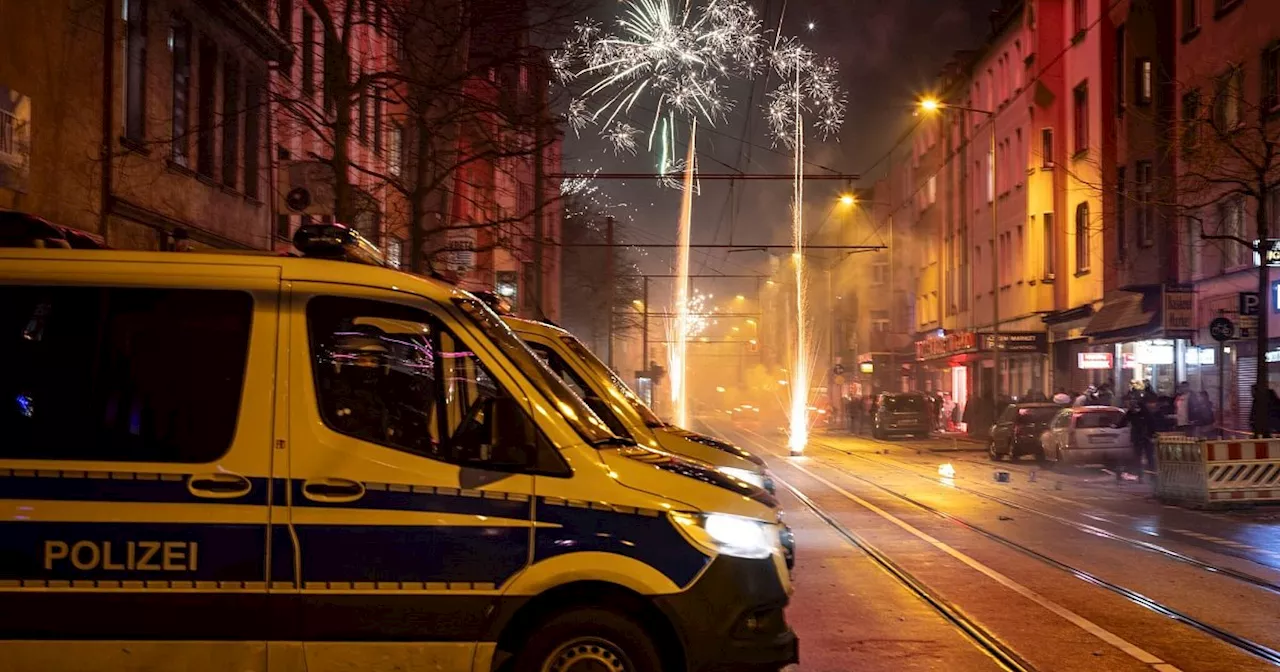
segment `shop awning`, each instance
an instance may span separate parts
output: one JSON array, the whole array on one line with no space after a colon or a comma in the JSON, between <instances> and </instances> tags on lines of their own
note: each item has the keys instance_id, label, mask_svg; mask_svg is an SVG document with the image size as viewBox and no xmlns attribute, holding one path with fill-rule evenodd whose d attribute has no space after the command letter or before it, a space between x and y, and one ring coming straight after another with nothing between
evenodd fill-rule
<instances>
[{"instance_id":1,"label":"shop awning","mask_svg":"<svg viewBox=\"0 0 1280 672\"><path fill-rule=\"evenodd\" d=\"M1160 295L1158 289L1155 293L1117 292L1105 298L1102 308L1093 315L1082 333L1095 342L1101 341L1120 340L1143 335L1160 327L1158 320Z\"/></svg>"}]
</instances>

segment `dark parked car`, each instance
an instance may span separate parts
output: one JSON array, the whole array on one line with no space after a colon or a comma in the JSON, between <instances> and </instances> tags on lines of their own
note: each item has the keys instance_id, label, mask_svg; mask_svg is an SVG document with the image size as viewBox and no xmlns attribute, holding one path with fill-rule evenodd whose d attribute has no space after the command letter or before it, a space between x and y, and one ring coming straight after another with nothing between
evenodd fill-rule
<instances>
[{"instance_id":1,"label":"dark parked car","mask_svg":"<svg viewBox=\"0 0 1280 672\"><path fill-rule=\"evenodd\" d=\"M1049 427L1054 418L1063 408L1058 404L1042 402L1012 404L1008 405L1001 414L992 428L988 448L991 459L998 460L1008 457L1014 459L1026 455L1034 455L1039 461L1044 458L1041 442L1041 436Z\"/></svg>"},{"instance_id":2,"label":"dark parked car","mask_svg":"<svg viewBox=\"0 0 1280 672\"><path fill-rule=\"evenodd\" d=\"M921 436L928 436L932 429L933 407L925 395L918 393L882 393L877 400L873 423L873 437L880 439L896 436L914 435Z\"/></svg>"}]
</instances>

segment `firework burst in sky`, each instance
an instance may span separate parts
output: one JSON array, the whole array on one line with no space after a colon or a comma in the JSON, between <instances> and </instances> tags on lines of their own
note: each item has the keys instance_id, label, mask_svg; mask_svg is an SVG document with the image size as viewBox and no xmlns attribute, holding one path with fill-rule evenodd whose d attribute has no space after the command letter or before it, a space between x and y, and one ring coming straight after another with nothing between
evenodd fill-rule
<instances>
[{"instance_id":1,"label":"firework burst in sky","mask_svg":"<svg viewBox=\"0 0 1280 672\"><path fill-rule=\"evenodd\" d=\"M599 23L579 23L572 38L551 60L562 84L584 83L581 91L570 104L567 121L576 132L594 124L618 152L636 153L644 132L626 120L637 116L649 119L646 146L651 151L658 150L661 173L673 169L672 150L678 127L692 123L716 124L733 106L725 92L732 78L753 73L764 58L761 24L750 5L741 0L627 0L613 30L606 31Z\"/></svg>"},{"instance_id":2,"label":"firework burst in sky","mask_svg":"<svg viewBox=\"0 0 1280 672\"><path fill-rule=\"evenodd\" d=\"M769 66L780 81L779 86L768 94L765 111L774 140L790 147L794 143L796 123L804 121L803 117L810 117L820 137L824 139L837 133L842 125L847 103L845 94L839 83L839 68L833 59L820 57L793 37L779 40L768 53Z\"/></svg>"}]
</instances>

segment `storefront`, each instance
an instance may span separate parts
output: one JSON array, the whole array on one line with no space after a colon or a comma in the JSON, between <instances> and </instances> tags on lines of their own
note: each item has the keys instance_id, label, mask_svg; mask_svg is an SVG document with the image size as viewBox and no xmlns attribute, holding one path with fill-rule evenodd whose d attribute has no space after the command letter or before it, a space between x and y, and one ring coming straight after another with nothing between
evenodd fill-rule
<instances>
[{"instance_id":1,"label":"storefront","mask_svg":"<svg viewBox=\"0 0 1280 672\"><path fill-rule=\"evenodd\" d=\"M1088 373L1085 377L1086 385L1111 384L1118 399L1133 387L1148 387L1161 396L1173 396L1178 383L1188 381L1189 371L1214 366L1217 357L1213 350L1197 347L1194 342L1195 309L1192 289L1182 286L1152 286L1133 291L1113 292L1106 297L1102 307L1092 317L1081 333L1089 339L1087 347L1077 354L1077 368Z\"/></svg>"},{"instance_id":2,"label":"storefront","mask_svg":"<svg viewBox=\"0 0 1280 672\"><path fill-rule=\"evenodd\" d=\"M998 333L939 332L916 342L916 364L922 388L926 391L945 392L963 408L968 400L976 395L994 394L995 350L999 348L1001 364L1000 395L1006 397L1025 397L1029 392L1044 393L1048 348L1047 332L1000 332Z\"/></svg>"}]
</instances>

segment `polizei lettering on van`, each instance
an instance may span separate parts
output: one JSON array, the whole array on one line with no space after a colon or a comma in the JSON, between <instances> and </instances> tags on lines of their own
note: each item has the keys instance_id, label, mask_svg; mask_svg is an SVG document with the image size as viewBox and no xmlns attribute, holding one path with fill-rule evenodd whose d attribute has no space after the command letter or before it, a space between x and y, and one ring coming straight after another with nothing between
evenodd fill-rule
<instances>
[{"instance_id":1,"label":"polizei lettering on van","mask_svg":"<svg viewBox=\"0 0 1280 672\"><path fill-rule=\"evenodd\" d=\"M57 540L46 540L44 544L43 563L45 570L52 570L69 565L80 571L104 570L109 571L131 570L136 571L196 571L198 564L198 542L174 541L127 541L122 544L105 541L100 542L84 540L72 542Z\"/></svg>"}]
</instances>

